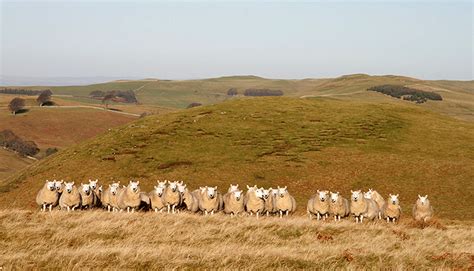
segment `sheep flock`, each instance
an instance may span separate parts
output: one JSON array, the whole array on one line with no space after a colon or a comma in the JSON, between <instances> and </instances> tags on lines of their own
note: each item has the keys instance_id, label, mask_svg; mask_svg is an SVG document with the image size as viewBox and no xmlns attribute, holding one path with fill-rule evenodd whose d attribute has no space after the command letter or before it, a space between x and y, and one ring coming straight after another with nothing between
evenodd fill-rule
<instances>
[{"instance_id":1,"label":"sheep flock","mask_svg":"<svg viewBox=\"0 0 474 271\"><path fill-rule=\"evenodd\" d=\"M266 189L255 186L248 186L246 191L239 189L239 185L230 185L225 194L221 194L216 187L209 186L201 187L195 190L189 190L183 181L158 181L153 190L147 193L141 191L139 181L131 181L125 186L117 182L109 184L105 190L99 184L98 180L91 180L86 184L81 183L78 187L74 182L54 181L47 180L36 196L36 202L43 212L47 210L51 212L53 208L68 211L102 208L110 212L124 212L147 211L173 213L186 212L207 215L212 215L220 211L232 217L246 215L259 217L264 216L277 216L281 218L293 214L296 210L296 202L289 192L286 186ZM325 190L318 190L308 201L306 211L310 219L325 220L331 217L337 222L344 218L353 217L356 223L361 223L365 220L383 219L394 223L399 221L402 211L399 203L398 194L394 195L390 194L386 201L376 190L369 189L366 193L359 190L351 191L350 201L337 192L332 192ZM413 218L417 221L428 222L433 216L433 210L427 195L419 196L412 209Z\"/></svg>"}]
</instances>

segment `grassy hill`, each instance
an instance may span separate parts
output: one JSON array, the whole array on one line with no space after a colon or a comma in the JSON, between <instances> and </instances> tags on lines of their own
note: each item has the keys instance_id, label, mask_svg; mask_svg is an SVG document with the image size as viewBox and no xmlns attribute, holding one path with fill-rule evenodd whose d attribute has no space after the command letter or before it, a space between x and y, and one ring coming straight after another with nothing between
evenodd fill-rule
<instances>
[{"instance_id":1,"label":"grassy hill","mask_svg":"<svg viewBox=\"0 0 474 271\"><path fill-rule=\"evenodd\" d=\"M270 98L238 99L217 104L156 116L149 116L122 127L113 129L95 138L69 148L31 166L28 170L0 184L0 190L7 191L0 196L0 206L35 208L34 199L36 193L46 179L57 178L80 182L90 178L98 178L104 183L119 180L126 183L130 178L140 179L143 190L150 190L158 179L182 179L193 188L204 185L216 185L222 190L227 189L229 183L254 184L267 187L286 184L297 200L302 214L308 197L318 189L338 190L348 198L350 189L377 189L385 196L389 193L399 193L405 217L411 213L410 209L418 194L429 194L438 215L443 218L464 219L473 219L471 207L474 203L473 191L466 188L471 186L474 178L474 124L453 119L412 104L397 101L388 103L338 100L330 98Z\"/></svg>"}]
</instances>

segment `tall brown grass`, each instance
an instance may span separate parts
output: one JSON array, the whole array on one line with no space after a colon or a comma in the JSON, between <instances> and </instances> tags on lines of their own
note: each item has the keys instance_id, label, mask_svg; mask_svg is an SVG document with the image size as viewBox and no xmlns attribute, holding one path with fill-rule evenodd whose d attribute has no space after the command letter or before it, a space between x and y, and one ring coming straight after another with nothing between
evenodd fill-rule
<instances>
[{"instance_id":1,"label":"tall brown grass","mask_svg":"<svg viewBox=\"0 0 474 271\"><path fill-rule=\"evenodd\" d=\"M338 268L361 269L410 269L455 268L468 269L474 267L474 231L472 222L455 222L443 221L443 226L418 225L405 222L394 225L379 221L357 225L351 221L332 222L316 222L300 216L281 219L272 217L268 218L242 217L232 218L219 214L209 217L186 214L171 215L150 213L116 214L99 211L67 213L63 212L43 213L21 210L2 210L0 214L0 265L4 270L15 269L46 269L55 268L78 269L86 268L109 269L133 268L138 269L189 268L270 269L330 269Z\"/></svg>"}]
</instances>

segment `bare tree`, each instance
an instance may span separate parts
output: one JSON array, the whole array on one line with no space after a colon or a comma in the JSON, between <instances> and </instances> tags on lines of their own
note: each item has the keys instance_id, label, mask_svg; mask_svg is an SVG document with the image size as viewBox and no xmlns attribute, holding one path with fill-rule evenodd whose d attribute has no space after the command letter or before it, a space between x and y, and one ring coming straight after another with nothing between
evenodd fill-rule
<instances>
[{"instance_id":1,"label":"bare tree","mask_svg":"<svg viewBox=\"0 0 474 271\"><path fill-rule=\"evenodd\" d=\"M45 103L50 102L52 93L50 89L42 91L40 95L38 96L37 101L40 106L43 106Z\"/></svg>"},{"instance_id":2,"label":"bare tree","mask_svg":"<svg viewBox=\"0 0 474 271\"><path fill-rule=\"evenodd\" d=\"M16 113L24 108L25 104L25 100L21 98L15 97L17 98L12 99L9 104L9 109L13 115L16 115Z\"/></svg>"}]
</instances>

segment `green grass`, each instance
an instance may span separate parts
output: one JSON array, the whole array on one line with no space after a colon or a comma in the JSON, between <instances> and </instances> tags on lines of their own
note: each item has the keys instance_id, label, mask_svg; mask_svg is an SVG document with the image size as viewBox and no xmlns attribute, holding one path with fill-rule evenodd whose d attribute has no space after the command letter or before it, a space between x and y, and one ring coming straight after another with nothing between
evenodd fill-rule
<instances>
[{"instance_id":1,"label":"green grass","mask_svg":"<svg viewBox=\"0 0 474 271\"><path fill-rule=\"evenodd\" d=\"M28 171L8 180L2 185L11 187L10 192L0 197L4 199L11 197L21 192L32 201L0 201L0 203L20 207L33 207L35 194L45 178L61 178L80 182L96 176L106 183L116 179L126 183L132 177L140 180L144 190L150 190L157 179L181 179L194 188L203 185L218 185L221 190L226 190L229 183L235 183L264 186L287 185L296 198L301 212L305 209L307 199L318 189L338 190L348 198L350 189L375 188L386 197L388 193L400 193L405 216L409 216L411 206L418 194L429 194L438 216L446 218L472 219L473 192L465 188L471 186L474 178L474 125L430 112L412 104L402 103L376 103L316 98L315 99L279 98L239 99L204 107L200 107L164 115L146 117L123 127L114 129L101 136L65 150L30 167Z\"/></svg>"}]
</instances>

